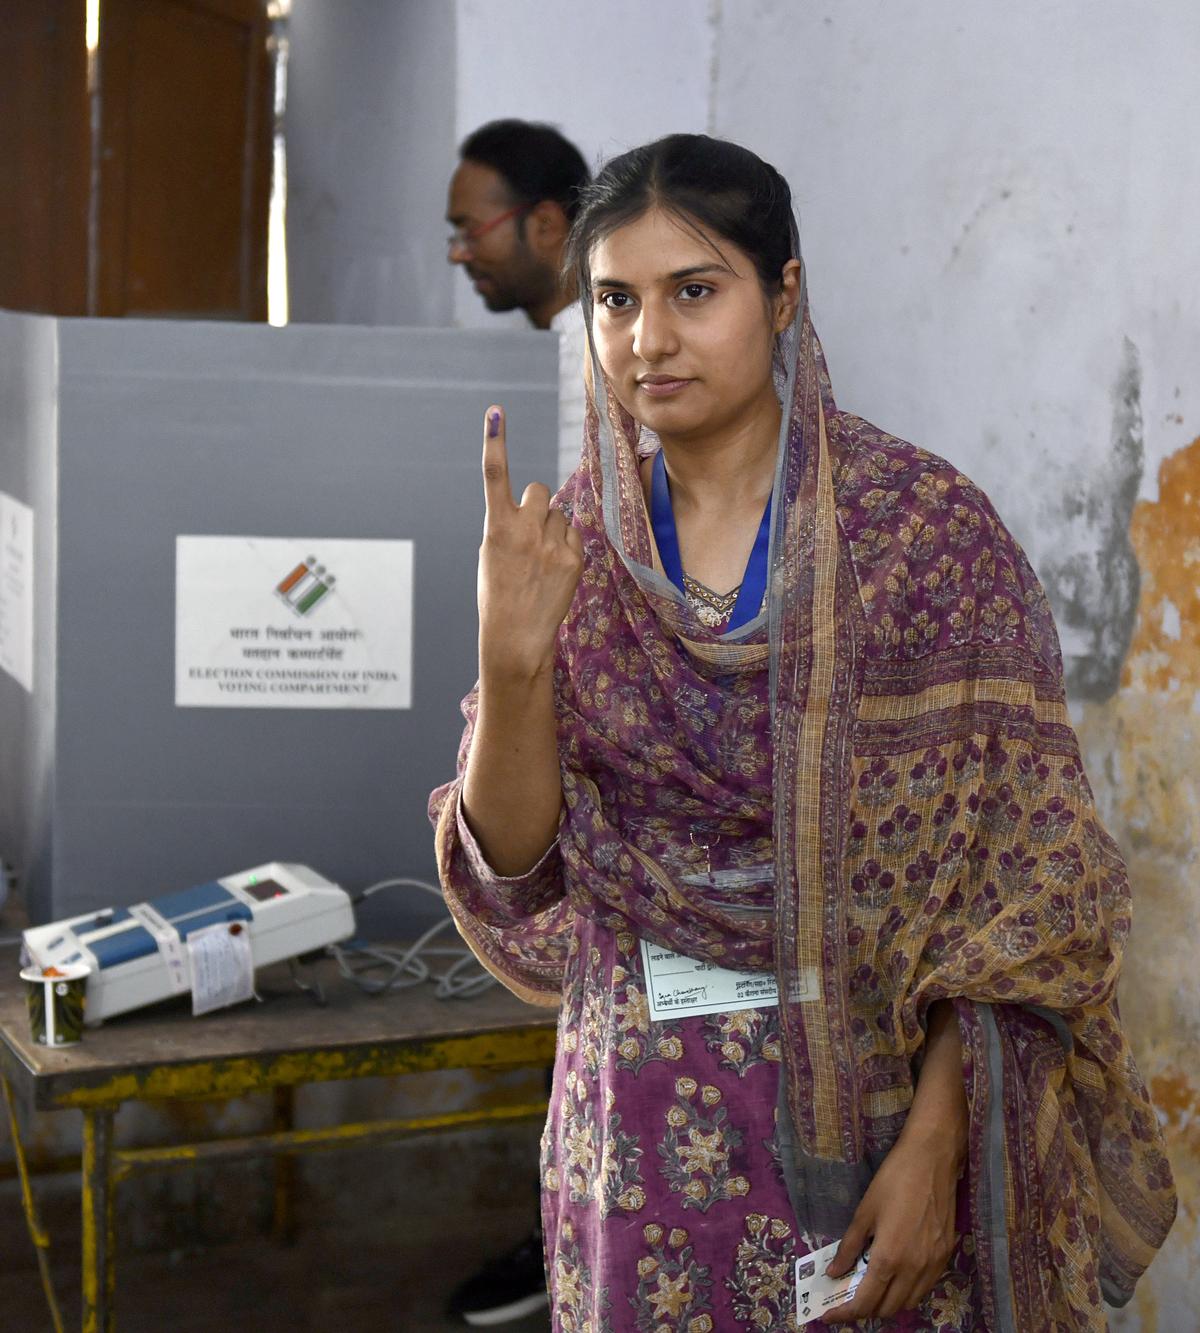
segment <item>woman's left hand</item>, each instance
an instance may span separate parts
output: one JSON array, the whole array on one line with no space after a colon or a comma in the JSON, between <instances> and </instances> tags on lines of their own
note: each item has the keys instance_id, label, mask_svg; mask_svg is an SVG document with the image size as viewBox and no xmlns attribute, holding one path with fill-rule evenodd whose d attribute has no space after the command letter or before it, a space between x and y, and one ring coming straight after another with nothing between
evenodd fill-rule
<instances>
[{"instance_id":1,"label":"woman's left hand","mask_svg":"<svg viewBox=\"0 0 1200 1333\"><path fill-rule=\"evenodd\" d=\"M824 1316L829 1324L849 1323L872 1316L889 1318L920 1303L944 1272L956 1246L957 1185L965 1153L965 1125L917 1126L910 1123L884 1160L862 1200L827 1272L836 1277L849 1272L864 1250L870 1249L867 1271L853 1298Z\"/></svg>"}]
</instances>

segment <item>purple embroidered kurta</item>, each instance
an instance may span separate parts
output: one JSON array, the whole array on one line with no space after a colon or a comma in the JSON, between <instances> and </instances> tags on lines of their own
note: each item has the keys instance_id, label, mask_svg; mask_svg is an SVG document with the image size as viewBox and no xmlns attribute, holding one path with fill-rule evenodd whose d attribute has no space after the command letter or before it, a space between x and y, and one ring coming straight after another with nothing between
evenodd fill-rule
<instances>
[{"instance_id":1,"label":"purple embroidered kurta","mask_svg":"<svg viewBox=\"0 0 1200 1333\"><path fill-rule=\"evenodd\" d=\"M789 1256L838 1237L908 1114L930 1003L950 998L958 1013L970 1123L969 1158L960 1194L960 1242L949 1270L907 1326L949 1333L1103 1330L1103 1299L1123 1303L1168 1230L1176 1203L1158 1124L1120 1028L1115 988L1130 923L1129 889L1119 852L1098 821L1065 706L1058 644L1044 596L1027 561L982 494L952 466L837 409L805 303L784 346L784 417L774 495L766 612L727 637L708 630L656 568L639 475L640 429L610 397L596 367L581 466L555 499L583 538L584 574L558 640L555 683L564 807L557 843L527 877L499 880L482 861L459 814L457 781L431 797L445 900L478 958L520 996L563 1008L543 1171L547 1256L556 1330L785 1330L795 1316ZM777 975L779 1008L650 1024L638 948L641 938L713 965ZM468 698L460 776L475 710Z\"/></svg>"},{"instance_id":2,"label":"purple embroidered kurta","mask_svg":"<svg viewBox=\"0 0 1200 1333\"><path fill-rule=\"evenodd\" d=\"M553 1328L568 1333L753 1330L760 1333L795 1329L794 1258L837 1237L801 1233L783 1179L776 1118L781 1050L776 1006L652 1022L636 938L579 917L569 947L549 1116L542 1139L541 1173L546 1262L553 1303ZM502 879L489 870L462 818L458 821L455 882L472 885L461 905L484 920L520 922L530 902L553 900L562 868L557 846L526 876ZM970 1296L973 1244L969 1235L924 1310L891 1325L956 1333L978 1328ZM747 847L712 846L714 869L733 859L747 865ZM697 870L691 842L680 847L683 872ZM760 734L755 750L770 771L767 736Z\"/></svg>"}]
</instances>

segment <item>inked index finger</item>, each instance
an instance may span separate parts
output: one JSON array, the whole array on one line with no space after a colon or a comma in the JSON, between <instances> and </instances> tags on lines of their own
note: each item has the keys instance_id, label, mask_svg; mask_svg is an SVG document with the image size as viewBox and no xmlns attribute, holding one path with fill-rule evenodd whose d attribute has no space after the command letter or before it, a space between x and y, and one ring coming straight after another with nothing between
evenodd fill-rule
<instances>
[{"instance_id":1,"label":"inked index finger","mask_svg":"<svg viewBox=\"0 0 1200 1333\"><path fill-rule=\"evenodd\" d=\"M516 508L511 489L506 448L504 412L498 405L492 405L485 414L482 464L486 512L490 517Z\"/></svg>"}]
</instances>

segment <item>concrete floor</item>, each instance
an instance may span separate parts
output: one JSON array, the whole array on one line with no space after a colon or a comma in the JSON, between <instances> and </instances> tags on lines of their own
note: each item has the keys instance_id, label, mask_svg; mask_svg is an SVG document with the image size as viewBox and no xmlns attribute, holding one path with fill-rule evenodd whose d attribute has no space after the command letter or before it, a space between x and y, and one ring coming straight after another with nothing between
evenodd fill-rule
<instances>
[{"instance_id":1,"label":"concrete floor","mask_svg":"<svg viewBox=\"0 0 1200 1333\"><path fill-rule=\"evenodd\" d=\"M525 1127L500 1144L482 1134L460 1134L419 1151L407 1145L374 1154L342 1153L303 1160L297 1200L304 1223L293 1245L277 1245L263 1225L270 1182L259 1166L254 1174L189 1173L209 1224L184 1230L234 1229L234 1238L210 1235L168 1250L139 1242L145 1213L162 1201L144 1202L141 1216L131 1215L123 1200L119 1220L116 1326L120 1333L324 1333L341 1328L381 1328L393 1333L460 1333L467 1325L444 1317L446 1300L457 1283L525 1235L530 1225L531 1161L536 1132ZM51 1325L14 1183L0 1186L0 1327L7 1333L51 1333ZM67 1330L80 1327L78 1176L57 1176L36 1182L39 1205L52 1240L54 1279ZM549 1319L543 1313L502 1326L506 1333L548 1333ZM245 1199L244 1226L227 1220L239 1193ZM380 1180L390 1180L391 1207L380 1204ZM367 1217L355 1214L354 1199L365 1199Z\"/></svg>"},{"instance_id":2,"label":"concrete floor","mask_svg":"<svg viewBox=\"0 0 1200 1333\"><path fill-rule=\"evenodd\" d=\"M461 1333L468 1325L444 1318L444 1303L457 1278L444 1240L399 1248L343 1243L330 1236L309 1236L288 1249L267 1242L208 1247L197 1253L138 1255L120 1266L116 1327L123 1333L231 1333L248 1329L258 1333L323 1333L344 1328L379 1328L401 1333ZM7 1333L53 1333L35 1269L0 1272L0 1321ZM66 1329L79 1328L79 1284L76 1266L56 1263L56 1287ZM544 1313L502 1326L506 1333L547 1333L549 1322ZM482 1249L455 1244L455 1258L484 1257Z\"/></svg>"}]
</instances>

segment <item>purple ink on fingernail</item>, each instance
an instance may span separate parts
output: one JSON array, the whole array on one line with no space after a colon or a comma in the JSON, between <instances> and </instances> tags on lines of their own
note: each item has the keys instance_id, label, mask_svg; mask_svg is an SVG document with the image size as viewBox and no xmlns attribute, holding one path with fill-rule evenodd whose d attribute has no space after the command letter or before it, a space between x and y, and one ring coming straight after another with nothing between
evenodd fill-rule
<instances>
[{"instance_id":1,"label":"purple ink on fingernail","mask_svg":"<svg viewBox=\"0 0 1200 1333\"><path fill-rule=\"evenodd\" d=\"M487 427L487 432L488 438L494 438L499 434L500 418L500 413L497 411L493 411L488 414Z\"/></svg>"}]
</instances>

